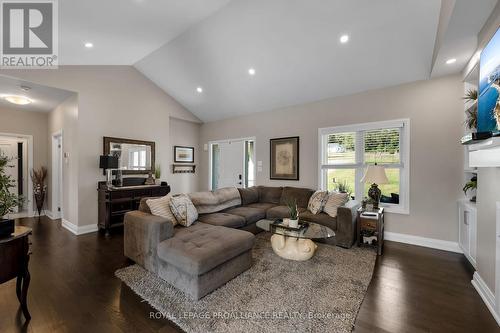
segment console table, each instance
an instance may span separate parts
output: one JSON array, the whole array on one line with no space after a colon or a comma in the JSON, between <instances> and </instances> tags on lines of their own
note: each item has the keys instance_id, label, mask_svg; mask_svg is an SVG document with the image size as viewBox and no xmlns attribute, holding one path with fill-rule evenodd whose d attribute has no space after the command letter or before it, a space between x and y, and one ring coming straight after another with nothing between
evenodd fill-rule
<instances>
[{"instance_id":1,"label":"console table","mask_svg":"<svg viewBox=\"0 0 500 333\"><path fill-rule=\"evenodd\" d=\"M170 191L170 186L165 183L161 185L140 185L108 188L105 182L99 182L98 187L98 225L101 230L105 230L107 235L109 233L109 229L115 227L123 225L124 215L128 212L133 211L138 209L141 199L147 197L157 197L167 195Z\"/></svg>"},{"instance_id":2,"label":"console table","mask_svg":"<svg viewBox=\"0 0 500 333\"><path fill-rule=\"evenodd\" d=\"M17 277L16 286L16 294L21 306L23 314L26 320L30 320L31 316L28 310L27 303L27 294L30 281L30 274L28 268L30 253L29 235L32 233L32 229L24 226L16 226L14 233L7 237L0 238L0 283L4 283Z\"/></svg>"}]
</instances>

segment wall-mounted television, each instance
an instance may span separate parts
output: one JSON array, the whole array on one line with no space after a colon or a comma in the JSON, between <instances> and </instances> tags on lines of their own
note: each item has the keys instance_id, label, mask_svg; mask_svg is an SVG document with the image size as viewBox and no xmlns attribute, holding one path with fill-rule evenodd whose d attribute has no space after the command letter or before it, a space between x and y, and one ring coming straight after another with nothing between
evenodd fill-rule
<instances>
[{"instance_id":1,"label":"wall-mounted television","mask_svg":"<svg viewBox=\"0 0 500 333\"><path fill-rule=\"evenodd\" d=\"M480 62L480 70L478 95L478 132L491 132L496 133L500 132L500 30L499 28L490 41L481 53Z\"/></svg>"}]
</instances>

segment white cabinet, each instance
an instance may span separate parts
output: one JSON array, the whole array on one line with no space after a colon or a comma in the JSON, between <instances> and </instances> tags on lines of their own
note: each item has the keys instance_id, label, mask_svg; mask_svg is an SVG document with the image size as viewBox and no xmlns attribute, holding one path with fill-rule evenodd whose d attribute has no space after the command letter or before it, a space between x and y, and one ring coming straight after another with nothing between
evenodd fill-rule
<instances>
[{"instance_id":1,"label":"white cabinet","mask_svg":"<svg viewBox=\"0 0 500 333\"><path fill-rule=\"evenodd\" d=\"M473 203L466 199L458 201L459 227L459 245L467 258L476 269L476 257L477 245L476 241L477 221L477 212L475 203Z\"/></svg>"}]
</instances>

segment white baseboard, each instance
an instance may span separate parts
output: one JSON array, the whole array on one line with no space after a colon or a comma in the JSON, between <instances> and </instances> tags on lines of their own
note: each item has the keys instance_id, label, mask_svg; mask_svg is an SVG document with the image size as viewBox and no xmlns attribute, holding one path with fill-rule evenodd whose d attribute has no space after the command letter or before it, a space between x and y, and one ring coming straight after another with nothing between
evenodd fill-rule
<instances>
[{"instance_id":1,"label":"white baseboard","mask_svg":"<svg viewBox=\"0 0 500 333\"><path fill-rule=\"evenodd\" d=\"M56 219L51 211L47 210L45 212L45 216L52 220L55 220Z\"/></svg>"},{"instance_id":2,"label":"white baseboard","mask_svg":"<svg viewBox=\"0 0 500 333\"><path fill-rule=\"evenodd\" d=\"M78 226L68 221L69 220L62 219L61 225L66 229L76 235L81 235L98 231L98 227L97 224L93 225Z\"/></svg>"},{"instance_id":3,"label":"white baseboard","mask_svg":"<svg viewBox=\"0 0 500 333\"><path fill-rule=\"evenodd\" d=\"M463 253L457 242L454 242L422 237L404 234L389 232L385 231L384 236L385 240L393 241L403 243L415 245L457 253Z\"/></svg>"},{"instance_id":4,"label":"white baseboard","mask_svg":"<svg viewBox=\"0 0 500 333\"><path fill-rule=\"evenodd\" d=\"M13 213L8 215L10 219L11 218L14 218L12 219L19 218L29 218L38 217L38 216L37 212L33 212L30 214L27 212L21 212L19 213ZM43 211L40 216L43 216L47 214L45 213L47 212Z\"/></svg>"},{"instance_id":5,"label":"white baseboard","mask_svg":"<svg viewBox=\"0 0 500 333\"><path fill-rule=\"evenodd\" d=\"M495 296L491 290L488 287L477 271L473 274L473 279L471 282L474 287L491 313L494 318L500 327L500 318L499 314L495 311L496 305Z\"/></svg>"}]
</instances>

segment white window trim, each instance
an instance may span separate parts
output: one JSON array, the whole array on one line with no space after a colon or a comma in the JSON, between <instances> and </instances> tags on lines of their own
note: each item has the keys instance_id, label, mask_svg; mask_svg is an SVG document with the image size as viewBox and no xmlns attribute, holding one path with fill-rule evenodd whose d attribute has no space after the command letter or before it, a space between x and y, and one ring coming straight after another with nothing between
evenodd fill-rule
<instances>
[{"instance_id":1,"label":"white window trim","mask_svg":"<svg viewBox=\"0 0 500 333\"><path fill-rule=\"evenodd\" d=\"M318 129L318 187L324 189L326 184L323 170L347 168L356 170L356 180L362 179L362 164L357 162L363 159L362 155L364 151L364 138L357 136L356 143L356 163L345 165L326 165L324 160L326 144L326 135L334 133L357 132L395 127L399 127L403 129L400 135L400 145L401 149L400 162L402 166L400 176L400 205L381 203L380 205L385 208L386 212L401 214L410 214L410 208L410 119L398 119L394 120L356 124L331 127ZM356 184L356 198L364 197L362 184L359 180ZM392 165L386 165L388 168Z\"/></svg>"}]
</instances>

